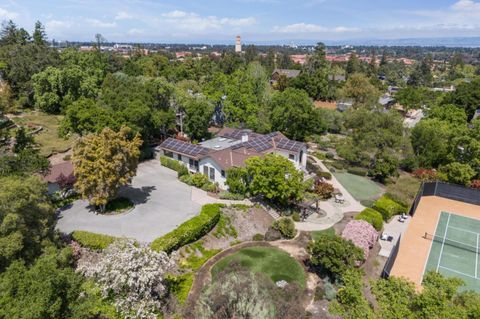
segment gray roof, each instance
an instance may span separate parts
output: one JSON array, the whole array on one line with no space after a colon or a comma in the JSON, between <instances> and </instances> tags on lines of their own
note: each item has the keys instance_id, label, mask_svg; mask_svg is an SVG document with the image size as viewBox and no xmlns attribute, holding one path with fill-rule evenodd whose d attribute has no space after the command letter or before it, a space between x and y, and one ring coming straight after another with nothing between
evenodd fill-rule
<instances>
[{"instance_id":1,"label":"gray roof","mask_svg":"<svg viewBox=\"0 0 480 319\"><path fill-rule=\"evenodd\" d=\"M300 74L300 70L290 69L275 69L272 73L272 75L276 73L279 73L280 75L284 75L288 78L292 78L296 77Z\"/></svg>"}]
</instances>

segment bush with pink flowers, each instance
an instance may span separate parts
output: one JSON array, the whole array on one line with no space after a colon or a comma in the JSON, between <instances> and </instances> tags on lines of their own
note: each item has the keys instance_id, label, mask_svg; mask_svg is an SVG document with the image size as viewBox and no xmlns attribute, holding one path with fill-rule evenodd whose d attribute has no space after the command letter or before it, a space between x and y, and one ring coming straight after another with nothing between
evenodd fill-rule
<instances>
[{"instance_id":1,"label":"bush with pink flowers","mask_svg":"<svg viewBox=\"0 0 480 319\"><path fill-rule=\"evenodd\" d=\"M342 233L341 237L347 240L352 241L354 245L362 249L366 260L368 257L370 248L372 248L378 239L378 233L372 225L365 221L361 220L353 220L348 223Z\"/></svg>"}]
</instances>

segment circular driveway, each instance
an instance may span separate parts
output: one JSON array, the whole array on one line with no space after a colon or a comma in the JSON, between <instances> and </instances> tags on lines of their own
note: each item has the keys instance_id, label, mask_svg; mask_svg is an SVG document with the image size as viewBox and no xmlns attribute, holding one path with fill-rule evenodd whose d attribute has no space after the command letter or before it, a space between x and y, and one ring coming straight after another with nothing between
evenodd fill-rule
<instances>
[{"instance_id":1,"label":"circular driveway","mask_svg":"<svg viewBox=\"0 0 480 319\"><path fill-rule=\"evenodd\" d=\"M194 216L200 211L201 205L191 201L191 187L178 181L176 172L161 166L159 160L152 160L138 165L137 176L133 177L132 185L121 189L120 195L131 199L135 204L134 209L126 214L116 215L95 215L89 208L88 201L82 200L75 201L71 206L61 209L56 227L60 232L69 233L75 230L82 230L115 236L133 238L141 242L150 242L174 229L179 225Z\"/></svg>"}]
</instances>

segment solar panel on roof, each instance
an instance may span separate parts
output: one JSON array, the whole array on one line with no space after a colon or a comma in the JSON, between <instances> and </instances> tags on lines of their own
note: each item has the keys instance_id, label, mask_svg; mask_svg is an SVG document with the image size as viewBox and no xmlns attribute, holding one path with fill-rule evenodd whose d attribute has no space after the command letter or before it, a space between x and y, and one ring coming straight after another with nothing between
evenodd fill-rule
<instances>
[{"instance_id":1,"label":"solar panel on roof","mask_svg":"<svg viewBox=\"0 0 480 319\"><path fill-rule=\"evenodd\" d=\"M189 155L194 156L201 154L207 154L209 151L205 148L200 146L187 143L182 141L170 138L163 142L161 146L177 152Z\"/></svg>"}]
</instances>

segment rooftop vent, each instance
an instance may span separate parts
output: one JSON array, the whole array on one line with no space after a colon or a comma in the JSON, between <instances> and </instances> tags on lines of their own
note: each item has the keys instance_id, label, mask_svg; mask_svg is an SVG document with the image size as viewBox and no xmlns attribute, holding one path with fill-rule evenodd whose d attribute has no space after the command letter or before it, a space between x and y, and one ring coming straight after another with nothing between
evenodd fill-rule
<instances>
[{"instance_id":1,"label":"rooftop vent","mask_svg":"<svg viewBox=\"0 0 480 319\"><path fill-rule=\"evenodd\" d=\"M214 148L217 149L221 148L221 146L219 145L215 145Z\"/></svg>"}]
</instances>

